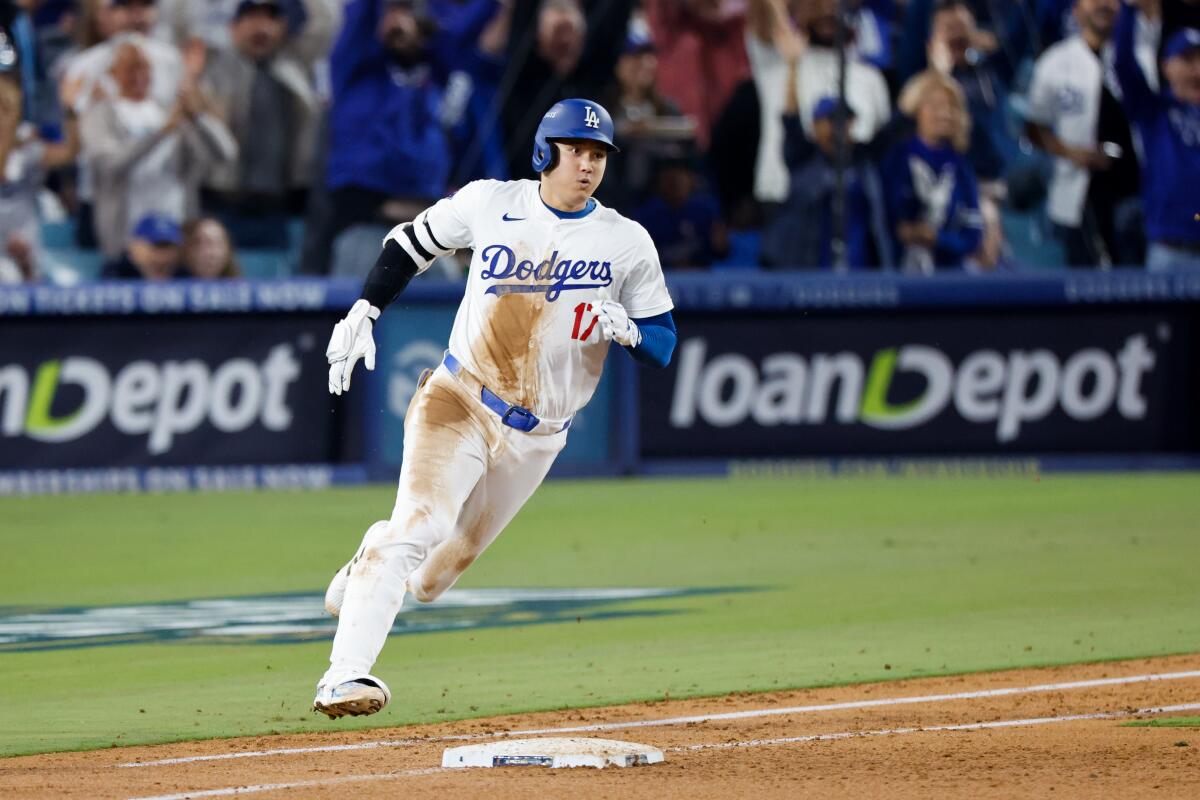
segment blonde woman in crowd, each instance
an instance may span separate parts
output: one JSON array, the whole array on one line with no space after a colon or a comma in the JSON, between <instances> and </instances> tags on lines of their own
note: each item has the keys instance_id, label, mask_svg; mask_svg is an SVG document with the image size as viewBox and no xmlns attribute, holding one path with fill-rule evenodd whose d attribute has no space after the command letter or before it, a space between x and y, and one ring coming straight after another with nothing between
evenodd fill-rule
<instances>
[{"instance_id":1,"label":"blonde woman in crowd","mask_svg":"<svg viewBox=\"0 0 1200 800\"><path fill-rule=\"evenodd\" d=\"M900 265L907 273L932 274L936 269L962 268L983 242L983 224L976 178L965 156L969 144L970 120L961 88L953 79L934 70L927 70L911 79L901 92L899 110L915 121L915 134L897 145L886 158L882 172Z\"/></svg>"}]
</instances>

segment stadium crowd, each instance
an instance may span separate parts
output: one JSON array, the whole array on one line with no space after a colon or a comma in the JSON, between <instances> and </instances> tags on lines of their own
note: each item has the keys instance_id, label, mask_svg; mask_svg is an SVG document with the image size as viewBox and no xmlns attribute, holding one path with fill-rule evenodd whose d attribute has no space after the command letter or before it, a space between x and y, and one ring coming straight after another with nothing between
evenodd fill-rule
<instances>
[{"instance_id":1,"label":"stadium crowd","mask_svg":"<svg viewBox=\"0 0 1200 800\"><path fill-rule=\"evenodd\" d=\"M1200 203L1186 200L1200 180L1200 0L850 0L841 33L835 0L0 0L0 283L108 278L236 277L263 253L283 254L288 264L271 274L361 275L372 265L385 231L471 179L533 177L528 155L540 116L556 99L597 98L612 112L622 153L612 160L598 199L641 222L657 242L665 268L880 269L912 273L1132 266L1161 270L1200 268ZM846 40L845 103L838 101L838 40ZM461 273L462 261L442 259L441 274Z\"/></svg>"}]
</instances>

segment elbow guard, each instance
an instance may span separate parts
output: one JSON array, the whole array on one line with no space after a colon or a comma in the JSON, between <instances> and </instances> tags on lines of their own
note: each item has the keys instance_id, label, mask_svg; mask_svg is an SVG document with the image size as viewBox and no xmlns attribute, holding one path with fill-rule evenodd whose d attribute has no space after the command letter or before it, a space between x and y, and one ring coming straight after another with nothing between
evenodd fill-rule
<instances>
[{"instance_id":1,"label":"elbow guard","mask_svg":"<svg viewBox=\"0 0 1200 800\"><path fill-rule=\"evenodd\" d=\"M428 220L428 211L424 211L411 222L399 225L392 229L385 239L385 243L394 242L407 254L418 267L418 272L424 271L439 256L450 255L456 248L448 248L441 244L435 236Z\"/></svg>"},{"instance_id":2,"label":"elbow guard","mask_svg":"<svg viewBox=\"0 0 1200 800\"><path fill-rule=\"evenodd\" d=\"M384 247L364 284L362 298L366 300L373 306L382 310L396 298L408 284L421 270L419 266L404 249L393 238L385 239Z\"/></svg>"}]
</instances>

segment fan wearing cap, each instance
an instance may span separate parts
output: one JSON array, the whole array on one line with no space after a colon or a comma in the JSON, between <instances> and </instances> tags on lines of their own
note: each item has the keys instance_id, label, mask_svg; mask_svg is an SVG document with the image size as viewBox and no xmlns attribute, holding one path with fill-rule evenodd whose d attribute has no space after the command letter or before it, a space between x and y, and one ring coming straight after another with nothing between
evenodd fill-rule
<instances>
[{"instance_id":1,"label":"fan wearing cap","mask_svg":"<svg viewBox=\"0 0 1200 800\"><path fill-rule=\"evenodd\" d=\"M124 252L120 258L105 265L101 274L101 278L110 279L164 280L177 277L181 266L182 233L179 224L169 216L151 214L140 219L134 228Z\"/></svg>"},{"instance_id":2,"label":"fan wearing cap","mask_svg":"<svg viewBox=\"0 0 1200 800\"><path fill-rule=\"evenodd\" d=\"M313 54L328 49L334 34L336 10L328 0L305 0L306 21L302 33L291 36L282 0L240 0L228 25L229 44L209 46L204 52L202 83L207 87L238 144L238 157L222 164L209 172L202 188L201 202L205 213L220 218L239 247L286 247L288 240L288 217L303 210L304 196L314 179L317 133L323 108L312 78Z\"/></svg>"},{"instance_id":3,"label":"fan wearing cap","mask_svg":"<svg viewBox=\"0 0 1200 800\"><path fill-rule=\"evenodd\" d=\"M1122 10L1115 33L1114 67L1122 90L1122 101L1131 121L1139 132L1144 152L1142 190L1148 246L1146 264L1150 271L1200 270L1200 224L1193 219L1200 205L1196 200L1196 186L1200 184L1200 29L1186 28L1172 34L1162 49L1162 69L1166 84L1160 92L1151 88L1135 57L1134 44L1136 9L1128 3Z\"/></svg>"},{"instance_id":4,"label":"fan wearing cap","mask_svg":"<svg viewBox=\"0 0 1200 800\"><path fill-rule=\"evenodd\" d=\"M789 192L787 198L769 222L764 232L760 256L763 265L770 268L792 268L796 267L829 269L834 266L832 204L836 180L836 148L838 101L833 95L821 98L812 109L812 140L805 137L794 92L790 90L783 117L784 139L784 159L790 173ZM851 270L892 265L882 180L863 147L849 142L852 152L846 175L846 262ZM855 115L853 108L846 104L843 110L845 128L852 126Z\"/></svg>"}]
</instances>

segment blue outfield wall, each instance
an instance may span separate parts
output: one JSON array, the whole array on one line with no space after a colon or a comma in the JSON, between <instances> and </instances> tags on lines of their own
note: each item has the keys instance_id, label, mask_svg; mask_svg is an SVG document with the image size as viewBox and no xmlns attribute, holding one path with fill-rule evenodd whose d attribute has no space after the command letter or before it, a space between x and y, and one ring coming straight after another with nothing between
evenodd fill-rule
<instances>
[{"instance_id":1,"label":"blue outfield wall","mask_svg":"<svg viewBox=\"0 0 1200 800\"><path fill-rule=\"evenodd\" d=\"M667 370L644 369L614 347L597 394L573 427L554 475L677 474L796 475L909 474L998 474L1059 469L1193 469L1200 465L1200 275L1117 272L1058 275L911 278L891 275L841 278L800 273L671 276L680 346ZM420 371L441 358L463 285L417 280L377 325L378 369L357 375L349 395L327 395L324 349L332 324L358 296L358 281L300 279L280 282L99 283L75 288L2 287L0 296L0 494L315 487L394 478L401 459L403 415Z\"/></svg>"}]
</instances>

